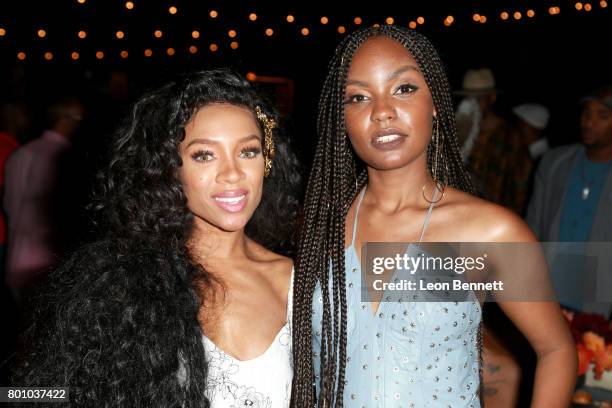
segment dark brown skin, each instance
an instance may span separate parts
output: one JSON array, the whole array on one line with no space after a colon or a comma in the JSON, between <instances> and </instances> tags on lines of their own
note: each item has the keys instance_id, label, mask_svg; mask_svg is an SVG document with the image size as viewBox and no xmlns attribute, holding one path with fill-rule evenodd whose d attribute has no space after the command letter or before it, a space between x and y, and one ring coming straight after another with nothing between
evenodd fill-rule
<instances>
[{"instance_id":1,"label":"dark brown skin","mask_svg":"<svg viewBox=\"0 0 612 408\"><path fill-rule=\"evenodd\" d=\"M270 251L248 238L243 230L260 202L264 175L264 162L261 143L262 136L253 113L244 108L226 104L207 106L199 110L185 130L186 135L180 150L183 163L179 175L188 201L188 205L195 218L195 224L189 243L190 252L220 283L214 285L213 293L206 293L207 303L200 308L199 319L203 331L210 340L228 354L239 360L250 360L264 353L287 321L287 296L290 284L292 261ZM214 197L222 192L242 190L246 195L244 208L236 211L228 211L220 206Z\"/></svg>"},{"instance_id":2,"label":"dark brown skin","mask_svg":"<svg viewBox=\"0 0 612 408\"><path fill-rule=\"evenodd\" d=\"M402 45L387 37L375 37L365 42L354 55L348 74L345 114L348 133L356 153L367 164L368 186L360 209L356 243L358 254L362 242L413 242L418 241L428 205L422 195L422 187L426 186L427 197L431 199L433 183L427 169L427 147L432 133L432 119L436 113L430 92L414 59ZM538 355L538 361L532 406L551 408L568 406L576 376L577 364L574 344L557 302L500 302L500 307L526 337ZM447 186L442 200L436 205L424 241L435 242L536 242L536 238L524 222L509 210ZM379 150L370 145L375 133L385 129L395 129L408 136L395 149L388 151ZM354 201L347 216L345 244L350 245L356 205ZM373 302L372 309L376 311L379 305Z\"/></svg>"},{"instance_id":3,"label":"dark brown skin","mask_svg":"<svg viewBox=\"0 0 612 408\"><path fill-rule=\"evenodd\" d=\"M586 148L586 152L588 159L594 162L604 162L612 160L612 110L598 100L592 100L587 103L584 108L581 115L580 122L582 134L582 141Z\"/></svg>"}]
</instances>

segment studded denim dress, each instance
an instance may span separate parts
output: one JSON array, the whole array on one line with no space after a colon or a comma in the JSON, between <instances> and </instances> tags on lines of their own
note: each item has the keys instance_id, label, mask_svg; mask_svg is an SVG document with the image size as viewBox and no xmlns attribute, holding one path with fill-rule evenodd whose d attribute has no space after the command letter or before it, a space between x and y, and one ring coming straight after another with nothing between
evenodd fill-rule
<instances>
[{"instance_id":1,"label":"studded denim dress","mask_svg":"<svg viewBox=\"0 0 612 408\"><path fill-rule=\"evenodd\" d=\"M346 382L344 392L344 407L420 408L425 407L480 408L479 391L480 384L478 335L481 318L481 307L473 292L468 302L455 302L380 301L378 310L374 314L370 303L361 301L361 277L360 264L354 246L359 209L365 190L363 190L358 199L351 246L345 250L346 284L348 309ZM318 285L313 298L313 344L316 381L319 388L322 306L322 292ZM419 242L423 239L434 204L430 204Z\"/></svg>"}]
</instances>

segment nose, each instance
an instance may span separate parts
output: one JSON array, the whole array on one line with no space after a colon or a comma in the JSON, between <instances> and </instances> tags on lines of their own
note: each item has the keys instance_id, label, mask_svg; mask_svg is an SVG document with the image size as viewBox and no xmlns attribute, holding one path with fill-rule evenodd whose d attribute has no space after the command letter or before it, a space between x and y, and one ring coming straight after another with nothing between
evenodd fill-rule
<instances>
[{"instance_id":1,"label":"nose","mask_svg":"<svg viewBox=\"0 0 612 408\"><path fill-rule=\"evenodd\" d=\"M387 98L380 98L375 100L371 116L372 121L381 123L382 122L386 122L395 119L396 115L395 107L393 105Z\"/></svg>"},{"instance_id":2,"label":"nose","mask_svg":"<svg viewBox=\"0 0 612 408\"><path fill-rule=\"evenodd\" d=\"M230 184L234 184L243 179L244 177L244 173L236 159L229 158L225 158L219 169L216 179L218 183Z\"/></svg>"}]
</instances>

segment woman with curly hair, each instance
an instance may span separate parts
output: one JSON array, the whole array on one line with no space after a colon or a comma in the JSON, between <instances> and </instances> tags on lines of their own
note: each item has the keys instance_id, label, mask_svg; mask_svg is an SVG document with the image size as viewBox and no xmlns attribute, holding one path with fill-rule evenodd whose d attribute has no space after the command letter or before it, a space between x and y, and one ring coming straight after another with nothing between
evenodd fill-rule
<instances>
[{"instance_id":1,"label":"woman with curly hair","mask_svg":"<svg viewBox=\"0 0 612 408\"><path fill-rule=\"evenodd\" d=\"M102 215L103 238L82 248L53 273L27 335L27 350L23 353L13 384L23 386L69 386L71 403L78 406L133 407L280 407L289 405L292 378L290 313L291 308L292 260L273 251L290 252L298 202L293 194L299 182L295 161L276 126L279 117L245 79L222 69L188 74L138 99L114 141L110 163L103 172L96 207ZM264 371L272 375L271 381L262 375Z\"/></svg>"},{"instance_id":2,"label":"woman with curly hair","mask_svg":"<svg viewBox=\"0 0 612 408\"><path fill-rule=\"evenodd\" d=\"M381 299L362 300L361 244L369 242L536 242L533 235L524 222L507 210L471 195L473 189L462 162L457 143L451 95L443 65L433 45L419 33L394 26L366 28L352 33L340 44L330 64L319 105L318 129L319 139L305 199L303 228L296 260L294 323L294 407L355 407L479 407L481 297L458 302L404 301L386 302ZM576 372L575 350L558 305L553 302L499 302L503 310L528 339L538 355L533 407L567 407Z\"/></svg>"}]
</instances>

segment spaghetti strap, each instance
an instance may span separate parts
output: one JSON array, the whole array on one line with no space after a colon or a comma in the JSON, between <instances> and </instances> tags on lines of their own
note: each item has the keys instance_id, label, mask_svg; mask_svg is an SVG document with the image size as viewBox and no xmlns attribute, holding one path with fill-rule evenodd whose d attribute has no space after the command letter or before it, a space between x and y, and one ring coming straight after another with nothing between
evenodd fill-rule
<instances>
[{"instance_id":1,"label":"spaghetti strap","mask_svg":"<svg viewBox=\"0 0 612 408\"><path fill-rule=\"evenodd\" d=\"M357 204L356 209L354 221L353 229L352 233L351 246L354 246L355 243L358 220L359 211L363 198L365 194L366 187L364 187L364 188L360 193Z\"/></svg>"},{"instance_id":2,"label":"spaghetti strap","mask_svg":"<svg viewBox=\"0 0 612 408\"><path fill-rule=\"evenodd\" d=\"M419 244L422 242L424 235L429 224L432 212L435 205L438 191L436 187L434 190L432 201L429 206L426 216L424 220L421 233L419 239Z\"/></svg>"}]
</instances>

